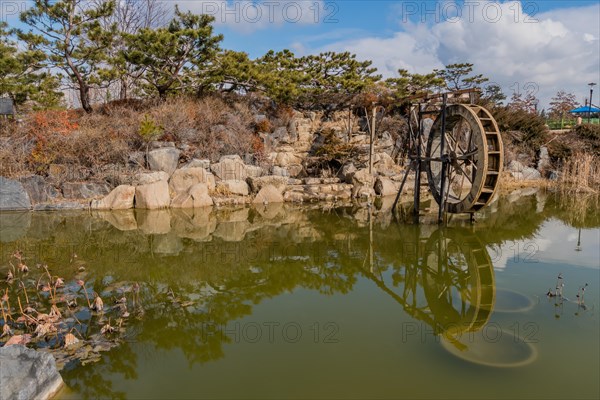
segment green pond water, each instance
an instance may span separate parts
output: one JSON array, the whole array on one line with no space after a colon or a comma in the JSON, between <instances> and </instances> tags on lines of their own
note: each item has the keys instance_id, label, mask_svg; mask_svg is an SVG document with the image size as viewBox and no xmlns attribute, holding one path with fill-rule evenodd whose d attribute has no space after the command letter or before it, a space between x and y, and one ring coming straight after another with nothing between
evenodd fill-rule
<instances>
[{"instance_id":1,"label":"green pond water","mask_svg":"<svg viewBox=\"0 0 600 400\"><path fill-rule=\"evenodd\" d=\"M451 220L446 227L394 221L388 199L372 207L305 207L282 205L244 209L101 213L4 213L0 215L1 269L4 275L12 252L20 248L29 264L47 263L53 274L82 279L108 303L124 294L132 313L124 324L125 332L118 346L102 354L100 361L84 365L68 363L61 372L67 387L58 398L321 398L600 398L600 297L600 215L597 201L565 203L551 195L521 191L501 198L479 215L474 226L462 219ZM547 290L554 289L561 272L564 299L546 297ZM141 286L135 307L131 287L133 281ZM577 293L584 293L584 305L577 304ZM85 271L74 273L74 265L85 265ZM585 293L578 291L587 282Z\"/></svg>"}]
</instances>

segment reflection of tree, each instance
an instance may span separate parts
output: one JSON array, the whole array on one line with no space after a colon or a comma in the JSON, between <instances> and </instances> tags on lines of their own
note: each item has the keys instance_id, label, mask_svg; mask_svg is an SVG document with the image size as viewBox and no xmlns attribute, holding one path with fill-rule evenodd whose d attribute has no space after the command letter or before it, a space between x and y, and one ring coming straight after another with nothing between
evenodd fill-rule
<instances>
[{"instance_id":1,"label":"reflection of tree","mask_svg":"<svg viewBox=\"0 0 600 400\"><path fill-rule=\"evenodd\" d=\"M120 374L126 379L133 379L137 378L137 355L130 346L120 346L105 354L100 362L86 367L75 365L68 367L61 373L67 384L70 389L77 393L77 397L86 399L109 398L125 399L127 395L123 392L115 391L111 379L110 381L111 374Z\"/></svg>"}]
</instances>

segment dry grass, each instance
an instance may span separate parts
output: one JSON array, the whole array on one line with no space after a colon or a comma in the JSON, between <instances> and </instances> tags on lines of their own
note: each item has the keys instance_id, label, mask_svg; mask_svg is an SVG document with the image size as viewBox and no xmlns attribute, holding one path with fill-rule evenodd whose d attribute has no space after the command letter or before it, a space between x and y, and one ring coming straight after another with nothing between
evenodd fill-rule
<instances>
[{"instance_id":1,"label":"dry grass","mask_svg":"<svg viewBox=\"0 0 600 400\"><path fill-rule=\"evenodd\" d=\"M584 153L575 155L568 159L564 160L559 172L559 179L558 184L561 191L566 192L574 192L597 193L600 186L600 160L597 155L588 153Z\"/></svg>"},{"instance_id":2,"label":"dry grass","mask_svg":"<svg viewBox=\"0 0 600 400\"><path fill-rule=\"evenodd\" d=\"M107 164L126 167L130 153L144 149L145 145L139 133L141 123L146 115L158 126L163 127L164 135L159 139L188 145L183 158L206 158L216 161L224 154L238 154L255 153L261 149L255 133L254 115L246 101L213 96L200 99L184 98L173 98L161 103L136 100L109 103L92 114L87 114L75 111L42 111L27 115L21 123L7 123L0 126L0 176L15 177L30 174L46 174L51 164L62 164L74 169L87 169L95 179L104 179L104 176L94 176L96 171L102 171Z\"/></svg>"}]
</instances>

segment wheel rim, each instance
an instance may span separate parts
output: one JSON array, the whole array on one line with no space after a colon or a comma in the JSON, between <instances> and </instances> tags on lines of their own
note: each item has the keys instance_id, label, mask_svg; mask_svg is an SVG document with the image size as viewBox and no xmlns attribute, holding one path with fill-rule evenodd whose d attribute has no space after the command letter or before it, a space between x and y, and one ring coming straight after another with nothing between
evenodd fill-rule
<instances>
[{"instance_id":1,"label":"wheel rim","mask_svg":"<svg viewBox=\"0 0 600 400\"><path fill-rule=\"evenodd\" d=\"M441 114L435 121L428 137L426 154L428 166L427 170L429 186L437 204L442 204L441 187L442 168L446 165L447 173L444 194L445 211L452 213L462 213L475 212L489 203L496 192L498 185L503 163L503 147L497 123L485 108L474 105L455 104L446 107L445 151L441 154Z\"/></svg>"}]
</instances>

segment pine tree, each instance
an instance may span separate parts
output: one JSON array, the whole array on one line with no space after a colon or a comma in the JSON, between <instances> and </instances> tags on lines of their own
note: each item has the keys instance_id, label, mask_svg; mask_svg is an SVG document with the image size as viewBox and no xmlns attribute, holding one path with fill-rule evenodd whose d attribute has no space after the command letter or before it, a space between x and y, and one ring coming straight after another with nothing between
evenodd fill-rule
<instances>
[{"instance_id":1,"label":"pine tree","mask_svg":"<svg viewBox=\"0 0 600 400\"><path fill-rule=\"evenodd\" d=\"M206 14L196 15L189 12L183 13L176 7L175 16L167 26L155 29L149 28L143 28L138 33L125 35L128 49L121 54L125 60L133 66L134 71L138 72L150 93L155 92L161 99L165 99L168 93L193 88L200 89L212 82L207 78L215 69L214 62L219 50L219 44L223 37L213 33L213 25L214 17Z\"/></svg>"},{"instance_id":2,"label":"pine tree","mask_svg":"<svg viewBox=\"0 0 600 400\"><path fill-rule=\"evenodd\" d=\"M115 26L107 30L101 26L100 21L113 13L115 5L113 0L108 0L93 4L85 0L33 0L33 6L21 14L21 21L32 28L28 32L20 31L19 36L33 49L42 51L48 55L49 65L62 71L64 78L72 84L78 91L82 108L89 113L93 111L90 93L92 88L105 86L113 73L112 69L107 66L107 50L111 45L115 35Z\"/></svg>"}]
</instances>

